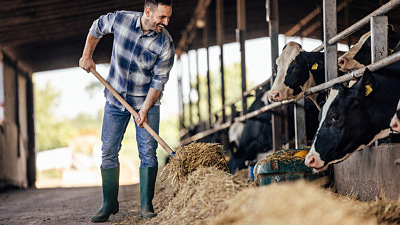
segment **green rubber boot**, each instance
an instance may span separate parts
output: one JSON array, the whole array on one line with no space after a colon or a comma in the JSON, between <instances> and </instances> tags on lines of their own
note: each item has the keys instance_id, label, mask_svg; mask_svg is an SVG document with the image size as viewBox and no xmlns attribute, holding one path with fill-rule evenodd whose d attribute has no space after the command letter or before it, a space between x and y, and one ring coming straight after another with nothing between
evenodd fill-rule
<instances>
[{"instance_id":1,"label":"green rubber boot","mask_svg":"<svg viewBox=\"0 0 400 225\"><path fill-rule=\"evenodd\" d=\"M143 219L152 218L158 215L154 213L153 205L152 204L152 200L154 196L155 183L158 169L157 167L140 167L140 190L141 212L141 218Z\"/></svg>"},{"instance_id":2,"label":"green rubber boot","mask_svg":"<svg viewBox=\"0 0 400 225\"><path fill-rule=\"evenodd\" d=\"M100 222L106 222L111 214L116 214L119 210L118 196L119 182L119 167L115 167L117 168L105 169L101 168L102 182L103 199L103 203L100 209L92 216L91 221L95 223Z\"/></svg>"}]
</instances>

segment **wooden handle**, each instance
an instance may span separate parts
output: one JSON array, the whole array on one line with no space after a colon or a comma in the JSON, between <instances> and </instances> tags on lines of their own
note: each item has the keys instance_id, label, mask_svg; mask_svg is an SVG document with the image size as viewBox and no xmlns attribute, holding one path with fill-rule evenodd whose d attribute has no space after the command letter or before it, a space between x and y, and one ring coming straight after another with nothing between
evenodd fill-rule
<instances>
[{"instance_id":1,"label":"wooden handle","mask_svg":"<svg viewBox=\"0 0 400 225\"><path fill-rule=\"evenodd\" d=\"M92 67L90 70L91 72L113 95L135 118L139 117L138 113L130 106L108 82L94 69ZM143 126L158 143L166 150L169 155L174 155L174 152L162 138L148 125L149 124L145 122L144 121Z\"/></svg>"}]
</instances>

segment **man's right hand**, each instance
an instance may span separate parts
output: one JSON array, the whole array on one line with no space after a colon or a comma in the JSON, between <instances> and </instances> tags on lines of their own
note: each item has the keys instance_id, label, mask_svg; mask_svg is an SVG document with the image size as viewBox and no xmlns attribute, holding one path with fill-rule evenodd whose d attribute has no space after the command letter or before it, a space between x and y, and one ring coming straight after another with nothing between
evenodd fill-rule
<instances>
[{"instance_id":1,"label":"man's right hand","mask_svg":"<svg viewBox=\"0 0 400 225\"><path fill-rule=\"evenodd\" d=\"M90 73L90 70L91 68L96 69L96 67L95 63L92 58L88 57L82 56L79 61L79 66L88 73Z\"/></svg>"}]
</instances>

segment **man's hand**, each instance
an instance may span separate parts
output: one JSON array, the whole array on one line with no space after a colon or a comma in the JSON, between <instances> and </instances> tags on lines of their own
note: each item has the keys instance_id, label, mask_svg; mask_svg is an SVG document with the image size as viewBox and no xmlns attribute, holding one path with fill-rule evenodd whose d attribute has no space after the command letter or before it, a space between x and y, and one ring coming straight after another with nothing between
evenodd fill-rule
<instances>
[{"instance_id":1,"label":"man's hand","mask_svg":"<svg viewBox=\"0 0 400 225\"><path fill-rule=\"evenodd\" d=\"M140 109L138 113L139 115L139 117L135 118L135 121L140 128L143 128L143 124L144 122L148 123L147 115L148 111L143 109Z\"/></svg>"},{"instance_id":2,"label":"man's hand","mask_svg":"<svg viewBox=\"0 0 400 225\"><path fill-rule=\"evenodd\" d=\"M88 73L90 73L90 70L91 68L96 69L96 67L95 63L92 58L88 57L82 56L79 61L79 66Z\"/></svg>"}]
</instances>

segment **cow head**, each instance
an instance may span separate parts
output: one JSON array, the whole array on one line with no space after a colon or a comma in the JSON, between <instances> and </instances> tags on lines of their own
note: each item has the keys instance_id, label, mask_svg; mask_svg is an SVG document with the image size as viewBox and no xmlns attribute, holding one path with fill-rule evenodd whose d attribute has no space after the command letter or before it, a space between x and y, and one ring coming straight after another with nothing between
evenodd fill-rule
<instances>
[{"instance_id":1,"label":"cow head","mask_svg":"<svg viewBox=\"0 0 400 225\"><path fill-rule=\"evenodd\" d=\"M324 70L323 58L319 63L312 55L309 55L314 53L305 52L299 44L294 42L289 42L284 48L281 54L276 60L277 68L277 74L272 87L268 94L269 101L274 101L275 102L292 99L298 100L303 96L305 91L310 87L315 85L315 79L310 71L312 67L315 70ZM319 55L323 53L315 53Z\"/></svg>"},{"instance_id":2,"label":"cow head","mask_svg":"<svg viewBox=\"0 0 400 225\"><path fill-rule=\"evenodd\" d=\"M334 85L331 89L327 100L321 111L319 127L315 135L310 151L306 157L305 162L306 166L313 168L316 173L325 170L331 164L339 162L345 159L358 150L362 148L374 138L375 134L371 134L370 129L371 119L366 108L366 104L368 104L368 100L374 93L375 80L373 75L367 69L362 78L353 86L349 88L341 84Z\"/></svg>"},{"instance_id":3,"label":"cow head","mask_svg":"<svg viewBox=\"0 0 400 225\"><path fill-rule=\"evenodd\" d=\"M391 121L390 125L392 130L398 133L400 133L400 102L399 100L396 112Z\"/></svg>"},{"instance_id":4,"label":"cow head","mask_svg":"<svg viewBox=\"0 0 400 225\"><path fill-rule=\"evenodd\" d=\"M357 43L347 52L345 54L338 58L338 62L339 70L346 72L353 69L358 69L370 64L371 64L371 32L368 32L361 36L361 37ZM393 32L393 28L390 24L388 27L388 42L389 54L392 53L396 46L400 40L400 32Z\"/></svg>"}]
</instances>

